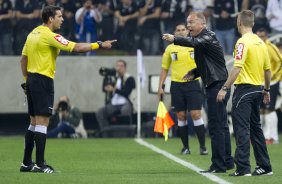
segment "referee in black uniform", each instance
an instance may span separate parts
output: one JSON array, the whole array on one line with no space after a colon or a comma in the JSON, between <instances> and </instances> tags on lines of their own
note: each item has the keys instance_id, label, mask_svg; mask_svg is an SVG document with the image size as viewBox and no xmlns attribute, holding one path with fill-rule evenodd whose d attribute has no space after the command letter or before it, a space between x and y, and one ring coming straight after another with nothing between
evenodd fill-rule
<instances>
[{"instance_id":1,"label":"referee in black uniform","mask_svg":"<svg viewBox=\"0 0 282 184\"><path fill-rule=\"evenodd\" d=\"M260 121L260 105L262 101L266 104L270 102L270 93L269 95L271 76L271 67L270 60L267 48L265 44L257 35L252 33L252 28L254 25L254 13L249 10L244 10L238 15L237 24L238 30L242 37L237 42L235 48L235 57L234 66L227 81L219 92L217 98L218 102L223 100L226 94L225 89L229 89L232 84L234 83L236 87L232 99L232 120L234 129L234 133L236 141L236 150L235 155L236 171L229 176L251 176L251 168L249 159L250 155L250 139L253 146L254 154L256 162L256 167L252 174L253 176L262 175L272 175L272 170L268 153ZM264 89L262 85L264 82Z\"/></svg>"}]
</instances>

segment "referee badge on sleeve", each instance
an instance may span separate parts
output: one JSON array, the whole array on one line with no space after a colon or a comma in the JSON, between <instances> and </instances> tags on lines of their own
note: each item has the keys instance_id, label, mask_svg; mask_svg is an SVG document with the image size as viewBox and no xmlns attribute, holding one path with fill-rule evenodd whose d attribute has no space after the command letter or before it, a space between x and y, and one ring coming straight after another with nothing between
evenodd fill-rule
<instances>
[{"instance_id":1,"label":"referee badge on sleeve","mask_svg":"<svg viewBox=\"0 0 282 184\"><path fill-rule=\"evenodd\" d=\"M244 48L244 44L243 43L239 43L236 48L236 52L235 57L236 60L242 60L243 56L244 52L243 54Z\"/></svg>"},{"instance_id":2,"label":"referee badge on sleeve","mask_svg":"<svg viewBox=\"0 0 282 184\"><path fill-rule=\"evenodd\" d=\"M178 59L177 52L173 52L172 51L171 56L172 61L177 61Z\"/></svg>"},{"instance_id":3,"label":"referee badge on sleeve","mask_svg":"<svg viewBox=\"0 0 282 184\"><path fill-rule=\"evenodd\" d=\"M58 34L59 35L57 35L54 37L57 41L63 45L67 46L69 43L69 41L62 36Z\"/></svg>"}]
</instances>

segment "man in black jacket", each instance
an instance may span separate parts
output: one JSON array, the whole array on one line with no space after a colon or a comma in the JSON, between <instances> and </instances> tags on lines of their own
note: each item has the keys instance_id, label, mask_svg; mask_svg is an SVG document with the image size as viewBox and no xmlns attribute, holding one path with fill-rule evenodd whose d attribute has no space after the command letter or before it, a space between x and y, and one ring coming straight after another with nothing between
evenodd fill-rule
<instances>
[{"instance_id":1,"label":"man in black jacket","mask_svg":"<svg viewBox=\"0 0 282 184\"><path fill-rule=\"evenodd\" d=\"M208 170L201 172L218 173L226 172L226 170L234 168L233 158L231 155L231 147L229 129L227 123L227 118L226 105L230 95L229 91L225 98L222 102L216 102L217 94L227 79L228 75L228 72L226 68L223 51L221 46L214 33L206 29L206 21L204 15L199 12L191 12L187 19L187 26L190 32L191 37L175 37L169 34L164 34L162 39L172 42L176 45L186 46L194 48L195 60L197 68L190 71L183 78L192 80L200 76L206 88L206 93L208 109L208 126L211 139L212 155L211 159L212 163Z\"/></svg>"},{"instance_id":2,"label":"man in black jacket","mask_svg":"<svg viewBox=\"0 0 282 184\"><path fill-rule=\"evenodd\" d=\"M135 82L134 78L127 73L126 74L126 69L127 63L123 60L118 60L116 64L117 79L116 80L115 86L114 86L110 84L105 86L104 89L105 91L113 94L110 103L106 104L106 106L99 109L96 115L97 120L99 124L101 130L106 127L109 126L109 119L114 116L117 115L131 115L132 113L132 104L129 99L129 97L132 91L135 87Z\"/></svg>"}]
</instances>

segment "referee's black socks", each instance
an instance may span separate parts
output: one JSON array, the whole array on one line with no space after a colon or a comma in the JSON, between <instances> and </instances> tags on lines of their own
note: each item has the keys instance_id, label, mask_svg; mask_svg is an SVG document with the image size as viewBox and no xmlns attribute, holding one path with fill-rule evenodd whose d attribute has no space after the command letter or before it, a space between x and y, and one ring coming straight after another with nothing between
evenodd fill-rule
<instances>
[{"instance_id":1,"label":"referee's black socks","mask_svg":"<svg viewBox=\"0 0 282 184\"><path fill-rule=\"evenodd\" d=\"M36 164L40 167L42 167L44 164L44 155L46 142L47 132L47 127L42 125L36 125L35 130L35 136L34 136L36 147Z\"/></svg>"},{"instance_id":2,"label":"referee's black socks","mask_svg":"<svg viewBox=\"0 0 282 184\"><path fill-rule=\"evenodd\" d=\"M27 166L31 165L32 163L32 153L34 146L34 136L35 126L34 126L30 124L30 125L25 135L25 144L24 153L23 164Z\"/></svg>"},{"instance_id":3,"label":"referee's black socks","mask_svg":"<svg viewBox=\"0 0 282 184\"><path fill-rule=\"evenodd\" d=\"M201 148L205 147L205 129L204 122L202 118L201 118L197 120L193 120L194 125L194 129L197 135L198 140Z\"/></svg>"},{"instance_id":4,"label":"referee's black socks","mask_svg":"<svg viewBox=\"0 0 282 184\"><path fill-rule=\"evenodd\" d=\"M178 125L179 135L180 137L184 148L188 148L189 149L188 131L188 127L187 125L181 126Z\"/></svg>"}]
</instances>

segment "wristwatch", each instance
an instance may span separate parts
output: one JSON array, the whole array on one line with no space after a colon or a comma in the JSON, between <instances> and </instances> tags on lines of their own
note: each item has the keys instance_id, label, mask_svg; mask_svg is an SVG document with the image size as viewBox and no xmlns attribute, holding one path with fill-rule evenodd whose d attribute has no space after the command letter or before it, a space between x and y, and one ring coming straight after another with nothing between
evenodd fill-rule
<instances>
[{"instance_id":1,"label":"wristwatch","mask_svg":"<svg viewBox=\"0 0 282 184\"><path fill-rule=\"evenodd\" d=\"M97 43L99 46L99 48L103 48L102 45L102 41L97 41Z\"/></svg>"},{"instance_id":2,"label":"wristwatch","mask_svg":"<svg viewBox=\"0 0 282 184\"><path fill-rule=\"evenodd\" d=\"M224 86L223 85L222 90L227 91L230 89L226 86Z\"/></svg>"},{"instance_id":3,"label":"wristwatch","mask_svg":"<svg viewBox=\"0 0 282 184\"><path fill-rule=\"evenodd\" d=\"M270 89L264 89L266 88L262 89L266 92L270 92Z\"/></svg>"}]
</instances>

